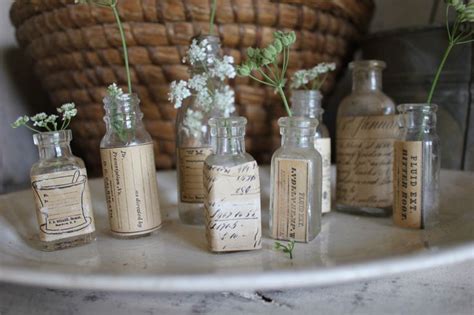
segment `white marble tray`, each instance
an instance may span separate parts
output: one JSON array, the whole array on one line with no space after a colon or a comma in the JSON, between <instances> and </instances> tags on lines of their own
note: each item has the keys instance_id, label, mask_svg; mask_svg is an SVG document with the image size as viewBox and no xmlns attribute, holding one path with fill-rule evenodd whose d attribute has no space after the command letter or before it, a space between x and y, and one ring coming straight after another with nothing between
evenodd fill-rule
<instances>
[{"instance_id":1,"label":"white marble tray","mask_svg":"<svg viewBox=\"0 0 474 315\"><path fill-rule=\"evenodd\" d=\"M362 217L333 213L323 216L322 233L310 244L297 244L293 261L273 249L274 241L266 237L261 251L215 255L207 252L203 228L183 225L176 219L175 172L158 172L162 210L167 219L163 228L150 237L133 240L116 240L109 234L105 208L103 187L100 179L91 180L98 238L97 242L81 247L49 253L33 249L36 229L32 195L29 190L0 196L0 281L49 287L142 291L204 291L270 289L325 285L410 271L474 259L474 173L451 171L442 171L442 225L432 230L423 231L405 230L392 226L390 219ZM268 167L262 170L263 209L268 209Z\"/></svg>"}]
</instances>

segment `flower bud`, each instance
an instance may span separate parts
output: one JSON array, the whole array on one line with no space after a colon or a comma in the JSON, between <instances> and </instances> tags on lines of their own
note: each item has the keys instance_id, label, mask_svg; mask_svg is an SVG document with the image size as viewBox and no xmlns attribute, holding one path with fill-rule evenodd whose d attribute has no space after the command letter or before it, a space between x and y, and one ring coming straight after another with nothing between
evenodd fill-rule
<instances>
[{"instance_id":1,"label":"flower bud","mask_svg":"<svg viewBox=\"0 0 474 315\"><path fill-rule=\"evenodd\" d=\"M282 43L280 39L276 38L273 43L273 45L275 48L277 53L281 53L283 48Z\"/></svg>"},{"instance_id":2,"label":"flower bud","mask_svg":"<svg viewBox=\"0 0 474 315\"><path fill-rule=\"evenodd\" d=\"M244 76L248 76L250 73L251 72L248 66L247 65L243 65L239 67L238 68L237 70L239 75Z\"/></svg>"}]
</instances>

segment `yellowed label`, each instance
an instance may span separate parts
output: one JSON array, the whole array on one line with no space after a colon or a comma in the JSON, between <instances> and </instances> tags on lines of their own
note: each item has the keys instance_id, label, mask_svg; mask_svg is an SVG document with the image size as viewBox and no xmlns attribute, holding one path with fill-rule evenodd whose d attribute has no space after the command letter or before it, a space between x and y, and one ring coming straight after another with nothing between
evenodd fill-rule
<instances>
[{"instance_id":1,"label":"yellowed label","mask_svg":"<svg viewBox=\"0 0 474 315\"><path fill-rule=\"evenodd\" d=\"M331 143L330 138L319 138L315 140L315 148L320 154L322 158L322 213L327 213L331 211Z\"/></svg>"},{"instance_id":2,"label":"yellowed label","mask_svg":"<svg viewBox=\"0 0 474 315\"><path fill-rule=\"evenodd\" d=\"M148 233L160 227L161 221L153 149L153 144L147 144L121 148L105 149L101 149L101 156L103 173L110 227L113 233L124 235L138 235Z\"/></svg>"},{"instance_id":3,"label":"yellowed label","mask_svg":"<svg viewBox=\"0 0 474 315\"><path fill-rule=\"evenodd\" d=\"M273 196L272 236L277 239L281 239L286 240L291 239L296 241L307 242L309 226L308 221L308 208L309 180L308 176L309 168L309 161L305 160L301 160L278 158L275 161L275 181L276 189Z\"/></svg>"},{"instance_id":4,"label":"yellowed label","mask_svg":"<svg viewBox=\"0 0 474 315\"><path fill-rule=\"evenodd\" d=\"M178 158L180 178L180 198L181 202L192 203L200 203L204 202L203 170L204 162L207 156L211 154L211 148L205 147L200 148L180 148L178 154Z\"/></svg>"},{"instance_id":5,"label":"yellowed label","mask_svg":"<svg viewBox=\"0 0 474 315\"><path fill-rule=\"evenodd\" d=\"M210 250L216 252L248 250L252 250L261 248L261 220L260 187L259 173L257 163L254 161L231 167L211 166L204 164L204 180L206 197L204 202L206 217L206 234L208 241Z\"/></svg>"},{"instance_id":6,"label":"yellowed label","mask_svg":"<svg viewBox=\"0 0 474 315\"><path fill-rule=\"evenodd\" d=\"M40 229L40 240L48 242L80 235L91 233L95 231L93 215L87 177L86 168L75 170L51 173L31 177L33 191L37 208L37 217Z\"/></svg>"},{"instance_id":7,"label":"yellowed label","mask_svg":"<svg viewBox=\"0 0 474 315\"><path fill-rule=\"evenodd\" d=\"M337 126L337 139L336 143L337 155L337 199L338 203L354 206L369 207L391 207L393 199L392 167L393 143L399 132L395 114L385 116L368 116L346 117L338 119Z\"/></svg>"},{"instance_id":8,"label":"yellowed label","mask_svg":"<svg viewBox=\"0 0 474 315\"><path fill-rule=\"evenodd\" d=\"M422 166L422 141L396 141L394 147L394 204L393 219L395 224L402 227L413 228L423 228L422 205L422 185L423 181Z\"/></svg>"}]
</instances>

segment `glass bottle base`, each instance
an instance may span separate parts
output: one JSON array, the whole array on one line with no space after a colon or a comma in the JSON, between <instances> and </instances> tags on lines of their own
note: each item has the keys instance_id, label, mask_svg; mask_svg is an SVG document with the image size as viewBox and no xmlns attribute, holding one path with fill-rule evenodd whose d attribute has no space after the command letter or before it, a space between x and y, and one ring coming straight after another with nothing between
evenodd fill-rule
<instances>
[{"instance_id":1,"label":"glass bottle base","mask_svg":"<svg viewBox=\"0 0 474 315\"><path fill-rule=\"evenodd\" d=\"M153 232L149 232L142 234L135 234L131 235L121 234L113 233L112 231L112 235L114 238L121 239L125 239L123 240L130 239L135 239L149 236L154 232L152 231Z\"/></svg>"},{"instance_id":2,"label":"glass bottle base","mask_svg":"<svg viewBox=\"0 0 474 315\"><path fill-rule=\"evenodd\" d=\"M356 206L342 205L338 204L337 206L336 204L336 211L349 214L366 216L375 217L388 217L392 215L392 207L381 208L369 207L362 207Z\"/></svg>"},{"instance_id":3,"label":"glass bottle base","mask_svg":"<svg viewBox=\"0 0 474 315\"><path fill-rule=\"evenodd\" d=\"M192 225L204 225L204 205L201 203L179 203L178 207L179 217L181 222L185 224Z\"/></svg>"},{"instance_id":4,"label":"glass bottle base","mask_svg":"<svg viewBox=\"0 0 474 315\"><path fill-rule=\"evenodd\" d=\"M94 231L92 233L81 235L49 242L44 241L40 241L40 249L44 251L53 251L65 249L84 245L88 244L97 239Z\"/></svg>"}]
</instances>

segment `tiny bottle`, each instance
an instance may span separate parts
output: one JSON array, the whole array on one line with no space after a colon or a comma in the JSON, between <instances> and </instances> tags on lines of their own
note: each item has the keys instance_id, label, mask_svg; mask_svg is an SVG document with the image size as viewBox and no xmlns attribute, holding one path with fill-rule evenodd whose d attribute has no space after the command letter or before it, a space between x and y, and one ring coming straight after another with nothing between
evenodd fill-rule
<instances>
[{"instance_id":1,"label":"tiny bottle","mask_svg":"<svg viewBox=\"0 0 474 315\"><path fill-rule=\"evenodd\" d=\"M139 100L136 94L121 93L117 95L107 95L104 100L106 131L100 145L101 157L110 227L113 235L119 238L134 238L149 235L160 227L161 221L152 137L145 129L142 121L143 115L139 107Z\"/></svg>"},{"instance_id":2,"label":"tiny bottle","mask_svg":"<svg viewBox=\"0 0 474 315\"><path fill-rule=\"evenodd\" d=\"M235 117L231 118L210 118L209 123L211 135L216 146L216 151L206 158L204 168L205 206L206 235L208 240L209 248L212 252L220 252L250 250L260 249L262 229L261 224L261 208L259 170L256 162L252 156L245 152L245 128L247 121L245 117Z\"/></svg>"},{"instance_id":3,"label":"tiny bottle","mask_svg":"<svg viewBox=\"0 0 474 315\"><path fill-rule=\"evenodd\" d=\"M314 144L316 149L320 154L322 158L322 213L324 214L331 211L331 141L328 129L323 122L323 115L324 111L321 106L322 94L317 90L293 90L291 99L292 103L292 111L294 116L298 116L318 119L319 123L316 132Z\"/></svg>"},{"instance_id":4,"label":"tiny bottle","mask_svg":"<svg viewBox=\"0 0 474 315\"><path fill-rule=\"evenodd\" d=\"M40 160L31 167L31 182L36 204L39 229L39 237L42 250L51 251L87 244L95 239L95 228L87 174L85 166L82 160L71 153L70 143L72 136L71 130L62 130L58 131L38 133L33 136L34 142L38 147Z\"/></svg>"},{"instance_id":5,"label":"tiny bottle","mask_svg":"<svg viewBox=\"0 0 474 315\"><path fill-rule=\"evenodd\" d=\"M314 140L318 123L318 119L299 117L283 117L278 120L282 137L280 148L276 150L272 157L271 165L270 194L270 231L272 238L282 240L293 240L297 242L308 242L315 238L321 230L322 192L322 157L314 147Z\"/></svg>"},{"instance_id":6,"label":"tiny bottle","mask_svg":"<svg viewBox=\"0 0 474 315\"><path fill-rule=\"evenodd\" d=\"M431 104L403 104L396 107L400 113L401 133L399 140L395 141L394 154L394 208L393 219L395 224L402 227L420 229L432 227L438 223L439 219L440 151L440 144L436 129L436 115L437 105Z\"/></svg>"},{"instance_id":7,"label":"tiny bottle","mask_svg":"<svg viewBox=\"0 0 474 315\"><path fill-rule=\"evenodd\" d=\"M353 72L352 93L343 100L338 109L336 127L336 158L337 168L336 191L336 209L340 211L375 216L388 216L392 213L393 195L392 170L393 143L397 136L399 130L395 113L395 106L391 99L382 92L382 71L385 67L385 62L374 60L360 60L348 64Z\"/></svg>"}]
</instances>

